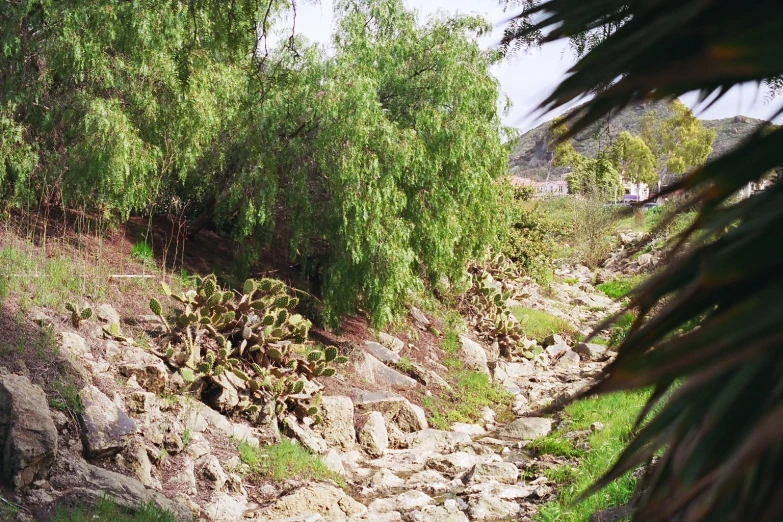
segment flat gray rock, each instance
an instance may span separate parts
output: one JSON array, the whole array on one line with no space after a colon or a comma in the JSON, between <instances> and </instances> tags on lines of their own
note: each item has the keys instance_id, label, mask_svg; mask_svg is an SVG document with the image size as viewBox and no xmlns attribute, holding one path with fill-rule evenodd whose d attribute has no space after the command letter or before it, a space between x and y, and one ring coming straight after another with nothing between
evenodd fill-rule
<instances>
[{"instance_id":1,"label":"flat gray rock","mask_svg":"<svg viewBox=\"0 0 783 522\"><path fill-rule=\"evenodd\" d=\"M82 429L82 434L85 456L92 459L96 459L114 455L123 450L127 444L130 437L137 432L137 426L134 420L121 410L102 392L94 386L87 386L79 392L83 408L79 416Z\"/></svg>"},{"instance_id":2,"label":"flat gray rock","mask_svg":"<svg viewBox=\"0 0 783 522\"><path fill-rule=\"evenodd\" d=\"M0 478L13 487L22 488L30 485L33 481L46 478L53 463L57 450L58 436L44 392L40 387L31 383L26 377L11 374L0 376Z\"/></svg>"}]
</instances>

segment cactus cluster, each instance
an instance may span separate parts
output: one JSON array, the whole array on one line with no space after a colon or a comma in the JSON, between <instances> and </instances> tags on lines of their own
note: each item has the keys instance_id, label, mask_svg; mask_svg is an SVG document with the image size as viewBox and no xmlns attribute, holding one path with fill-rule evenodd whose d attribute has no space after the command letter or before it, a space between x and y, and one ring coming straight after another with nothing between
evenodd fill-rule
<instances>
[{"instance_id":1,"label":"cactus cluster","mask_svg":"<svg viewBox=\"0 0 783 522\"><path fill-rule=\"evenodd\" d=\"M69 302L65 302L65 309L71 313L71 321L74 328L78 329L82 321L90 319L94 313L90 307L79 308L76 304Z\"/></svg>"},{"instance_id":2,"label":"cactus cluster","mask_svg":"<svg viewBox=\"0 0 783 522\"><path fill-rule=\"evenodd\" d=\"M523 276L511 261L501 254L494 257L484 266L471 269L472 284L465 300L470 309L474 328L486 342L497 349L499 355L506 357L518 355L533 359L542 349L528 350L524 348L524 325L526 318L517 319L507 303L515 297L510 288L509 283L522 281Z\"/></svg>"},{"instance_id":3,"label":"cactus cluster","mask_svg":"<svg viewBox=\"0 0 783 522\"><path fill-rule=\"evenodd\" d=\"M150 300L150 310L161 319L168 331L166 348L160 354L168 363L179 369L184 381L210 380L214 385L224 385L221 375L228 371L243 383L246 393L238 408L250 414L259 412L258 403L274 402L275 413L281 418L292 412L300 419L307 416L319 421L318 409L319 397L306 391L306 380L335 374L333 364L347 363L347 358L339 355L336 348L314 349L306 344L311 322L293 311L299 300L289 295L287 286L281 281L272 279L246 280L241 293L220 289L214 275L195 279L195 288L179 294L174 293L162 282L163 293L179 305L172 316L167 318L159 301L154 298Z\"/></svg>"}]
</instances>

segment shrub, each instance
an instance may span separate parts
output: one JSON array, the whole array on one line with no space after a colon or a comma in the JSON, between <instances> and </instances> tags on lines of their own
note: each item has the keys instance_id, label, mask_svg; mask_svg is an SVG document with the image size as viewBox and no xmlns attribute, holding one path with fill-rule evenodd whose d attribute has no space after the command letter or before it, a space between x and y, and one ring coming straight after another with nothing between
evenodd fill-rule
<instances>
[{"instance_id":1,"label":"shrub","mask_svg":"<svg viewBox=\"0 0 783 522\"><path fill-rule=\"evenodd\" d=\"M317 481L329 479L333 480L342 486L345 484L344 479L327 468L321 459L301 446L287 439L284 439L277 443L266 446L257 446L243 441L239 443L240 459L251 468L252 472L256 473L263 477L276 481L291 480Z\"/></svg>"}]
</instances>

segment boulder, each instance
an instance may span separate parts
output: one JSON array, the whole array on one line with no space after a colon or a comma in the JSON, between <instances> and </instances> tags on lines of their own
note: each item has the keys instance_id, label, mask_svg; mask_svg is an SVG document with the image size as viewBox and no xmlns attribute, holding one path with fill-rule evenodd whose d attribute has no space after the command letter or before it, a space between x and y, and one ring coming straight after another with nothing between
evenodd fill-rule
<instances>
[{"instance_id":1,"label":"boulder","mask_svg":"<svg viewBox=\"0 0 783 522\"><path fill-rule=\"evenodd\" d=\"M382 362L389 365L396 365L400 360L400 355L379 343L371 341L365 341L365 350Z\"/></svg>"},{"instance_id":2,"label":"boulder","mask_svg":"<svg viewBox=\"0 0 783 522\"><path fill-rule=\"evenodd\" d=\"M452 423L450 427L452 431L457 432L464 433L470 436L478 436L486 434L486 430L482 426L477 424L461 423L456 422Z\"/></svg>"},{"instance_id":3,"label":"boulder","mask_svg":"<svg viewBox=\"0 0 783 522\"><path fill-rule=\"evenodd\" d=\"M92 459L102 458L116 454L123 450L132 436L138 431L135 421L119 408L102 392L94 386L87 386L80 391L82 409L79 418L82 429L82 437L85 456Z\"/></svg>"},{"instance_id":4,"label":"boulder","mask_svg":"<svg viewBox=\"0 0 783 522\"><path fill-rule=\"evenodd\" d=\"M563 343L559 343L557 344L548 346L545 350L549 357L552 362L556 361L566 353L570 350L567 344Z\"/></svg>"},{"instance_id":5,"label":"boulder","mask_svg":"<svg viewBox=\"0 0 783 522\"><path fill-rule=\"evenodd\" d=\"M428 450L437 452L446 453L453 452L460 444L469 444L472 442L470 436L466 434L433 429L430 428L413 433L408 437L408 447L412 449Z\"/></svg>"},{"instance_id":6,"label":"boulder","mask_svg":"<svg viewBox=\"0 0 783 522\"><path fill-rule=\"evenodd\" d=\"M517 467L513 464L506 462L491 462L487 463L477 463L468 473L464 478L464 482L469 485L494 481L504 484L513 484L517 481L519 474Z\"/></svg>"},{"instance_id":7,"label":"boulder","mask_svg":"<svg viewBox=\"0 0 783 522\"><path fill-rule=\"evenodd\" d=\"M476 455L463 452L456 452L451 454L435 456L427 460L426 467L441 473L450 478L454 478L467 472L476 466L478 458Z\"/></svg>"},{"instance_id":8,"label":"boulder","mask_svg":"<svg viewBox=\"0 0 783 522\"><path fill-rule=\"evenodd\" d=\"M412 522L469 522L468 517L461 511L455 507L448 509L444 506L426 506L420 510L409 513L408 519Z\"/></svg>"},{"instance_id":9,"label":"boulder","mask_svg":"<svg viewBox=\"0 0 783 522\"><path fill-rule=\"evenodd\" d=\"M120 374L126 378L135 377L139 385L147 391L155 393L160 393L164 391L168 383L169 373L165 363L159 358L138 348L132 347L123 352L122 359L117 365L117 369Z\"/></svg>"},{"instance_id":10,"label":"boulder","mask_svg":"<svg viewBox=\"0 0 783 522\"><path fill-rule=\"evenodd\" d=\"M340 476L344 476L346 472L341 459L339 455L335 449L330 449L327 454L322 457L322 461L327 469Z\"/></svg>"},{"instance_id":11,"label":"boulder","mask_svg":"<svg viewBox=\"0 0 783 522\"><path fill-rule=\"evenodd\" d=\"M376 494L382 494L394 489L404 487L405 481L387 469L383 468L373 475L368 487Z\"/></svg>"},{"instance_id":12,"label":"boulder","mask_svg":"<svg viewBox=\"0 0 783 522\"><path fill-rule=\"evenodd\" d=\"M320 406L322 421L317 428L323 438L329 445L337 448L343 451L349 451L355 443L354 412L354 405L352 401L349 397L341 396L324 396L321 400Z\"/></svg>"},{"instance_id":13,"label":"boulder","mask_svg":"<svg viewBox=\"0 0 783 522\"><path fill-rule=\"evenodd\" d=\"M216 456L212 455L206 455L200 463L199 466L201 474L211 486L214 491L221 491L228 480L228 477Z\"/></svg>"},{"instance_id":14,"label":"boulder","mask_svg":"<svg viewBox=\"0 0 783 522\"><path fill-rule=\"evenodd\" d=\"M382 456L389 444L388 433L383 415L379 412L372 412L369 415L365 424L358 433L358 441L362 448L371 456L376 458Z\"/></svg>"},{"instance_id":15,"label":"boulder","mask_svg":"<svg viewBox=\"0 0 783 522\"><path fill-rule=\"evenodd\" d=\"M378 384L391 387L404 388L414 388L418 385L417 381L387 366L374 356L364 351L356 351L353 357L353 363L355 371L370 384Z\"/></svg>"},{"instance_id":16,"label":"boulder","mask_svg":"<svg viewBox=\"0 0 783 522\"><path fill-rule=\"evenodd\" d=\"M134 437L128 444L124 450L123 455L131 470L139 482L146 487L158 490L162 489L160 481L152 475L153 467L149 457L147 449L143 441L140 437Z\"/></svg>"},{"instance_id":17,"label":"boulder","mask_svg":"<svg viewBox=\"0 0 783 522\"><path fill-rule=\"evenodd\" d=\"M550 419L538 417L525 417L517 419L504 427L498 433L503 437L518 440L531 440L548 435L551 431L552 427L552 423Z\"/></svg>"},{"instance_id":18,"label":"boulder","mask_svg":"<svg viewBox=\"0 0 783 522\"><path fill-rule=\"evenodd\" d=\"M300 441L302 445L312 453L319 455L325 455L329 449L328 445L324 439L317 433L307 426L298 423L295 417L291 416L287 416L283 421L283 427L286 432Z\"/></svg>"},{"instance_id":19,"label":"boulder","mask_svg":"<svg viewBox=\"0 0 783 522\"><path fill-rule=\"evenodd\" d=\"M449 480L436 470L432 469L428 469L412 474L405 482L404 487L408 489L414 489L424 491L434 495L439 495L445 493L450 489Z\"/></svg>"},{"instance_id":20,"label":"boulder","mask_svg":"<svg viewBox=\"0 0 783 522\"><path fill-rule=\"evenodd\" d=\"M120 315L115 308L111 305L107 303L100 303L94 307L95 314L98 320L110 325L115 324L120 325L121 321Z\"/></svg>"},{"instance_id":21,"label":"boulder","mask_svg":"<svg viewBox=\"0 0 783 522\"><path fill-rule=\"evenodd\" d=\"M31 383L25 376L11 375L0 375L0 478L13 487L23 488L38 480L46 479L57 452L57 431L49 409L46 396L40 387Z\"/></svg>"},{"instance_id":22,"label":"boulder","mask_svg":"<svg viewBox=\"0 0 783 522\"><path fill-rule=\"evenodd\" d=\"M170 477L166 483L167 490L172 491L180 491L189 496L194 496L198 493L197 486L197 481L195 471L195 464L193 460L189 458L185 458L181 463L179 467L174 474Z\"/></svg>"},{"instance_id":23,"label":"boulder","mask_svg":"<svg viewBox=\"0 0 783 522\"><path fill-rule=\"evenodd\" d=\"M502 484L496 481L486 482L468 485L464 490L464 494L473 497L483 496L505 500L514 500L518 501L530 497L535 494L538 486Z\"/></svg>"},{"instance_id":24,"label":"boulder","mask_svg":"<svg viewBox=\"0 0 783 522\"><path fill-rule=\"evenodd\" d=\"M65 331L60 334L61 338L60 347L62 351L69 355L72 355L78 358L83 357L88 353L91 355L89 346L85 338L77 333Z\"/></svg>"},{"instance_id":25,"label":"boulder","mask_svg":"<svg viewBox=\"0 0 783 522\"><path fill-rule=\"evenodd\" d=\"M404 347L404 342L398 338L384 332L380 332L378 335L379 342L395 353L399 353Z\"/></svg>"},{"instance_id":26,"label":"boulder","mask_svg":"<svg viewBox=\"0 0 783 522\"><path fill-rule=\"evenodd\" d=\"M579 355L572 351L568 350L558 359L555 365L557 368L564 369L578 368L580 364L580 359Z\"/></svg>"},{"instance_id":27,"label":"boulder","mask_svg":"<svg viewBox=\"0 0 783 522\"><path fill-rule=\"evenodd\" d=\"M245 512L248 508L247 502L244 498L232 496L222 492L217 492L210 497L209 501L204 508L204 512L208 517L211 522L234 522L243 519Z\"/></svg>"},{"instance_id":28,"label":"boulder","mask_svg":"<svg viewBox=\"0 0 783 522\"><path fill-rule=\"evenodd\" d=\"M459 335L460 347L460 352L459 357L467 368L482 372L489 376L490 372L487 363L488 361L486 351L482 345L463 335Z\"/></svg>"},{"instance_id":29,"label":"boulder","mask_svg":"<svg viewBox=\"0 0 783 522\"><path fill-rule=\"evenodd\" d=\"M407 433L416 432L428 428L428 424L425 411L420 407L411 403L406 399L404 399L399 411L394 420L396 424L402 431Z\"/></svg>"},{"instance_id":30,"label":"boulder","mask_svg":"<svg viewBox=\"0 0 783 522\"><path fill-rule=\"evenodd\" d=\"M273 504L261 512L262 516L274 521L306 515L318 514L328 521L343 521L349 517L359 518L367 512L367 508L350 497L339 488L325 484L309 484L280 498Z\"/></svg>"},{"instance_id":31,"label":"boulder","mask_svg":"<svg viewBox=\"0 0 783 522\"><path fill-rule=\"evenodd\" d=\"M189 522L193 520L193 514L187 507L180 503L171 500L157 492L147 489L136 479L92 465L80 459L58 458L52 473L51 484L57 491L68 491L68 496L83 505L97 504L101 499L108 496L121 506L132 510L143 504L152 503L164 510L171 511L176 521Z\"/></svg>"},{"instance_id":32,"label":"boulder","mask_svg":"<svg viewBox=\"0 0 783 522\"><path fill-rule=\"evenodd\" d=\"M404 513L419 509L429 505L434 504L434 500L423 492L415 490L411 490L400 494L395 498L395 502L397 510Z\"/></svg>"},{"instance_id":33,"label":"boulder","mask_svg":"<svg viewBox=\"0 0 783 522\"><path fill-rule=\"evenodd\" d=\"M520 512L520 507L519 503L486 496L481 496L470 500L468 510L471 520L493 520L514 520L518 519Z\"/></svg>"},{"instance_id":34,"label":"boulder","mask_svg":"<svg viewBox=\"0 0 783 522\"><path fill-rule=\"evenodd\" d=\"M607 357L607 347L602 345L591 343L580 343L572 350L576 353L585 361L604 361Z\"/></svg>"},{"instance_id":35,"label":"boulder","mask_svg":"<svg viewBox=\"0 0 783 522\"><path fill-rule=\"evenodd\" d=\"M546 348L553 345L566 344L564 340L561 335L557 334L552 334L542 339L541 343L544 348Z\"/></svg>"},{"instance_id":36,"label":"boulder","mask_svg":"<svg viewBox=\"0 0 783 522\"><path fill-rule=\"evenodd\" d=\"M418 327L422 330L426 330L431 326L431 322L421 310L414 306L410 306L410 312L411 316Z\"/></svg>"},{"instance_id":37,"label":"boulder","mask_svg":"<svg viewBox=\"0 0 783 522\"><path fill-rule=\"evenodd\" d=\"M359 392L353 402L355 410L357 414L364 414L376 411L382 413L387 422L393 422L402 409L405 402L409 402L403 397L395 394L383 392Z\"/></svg>"}]
</instances>

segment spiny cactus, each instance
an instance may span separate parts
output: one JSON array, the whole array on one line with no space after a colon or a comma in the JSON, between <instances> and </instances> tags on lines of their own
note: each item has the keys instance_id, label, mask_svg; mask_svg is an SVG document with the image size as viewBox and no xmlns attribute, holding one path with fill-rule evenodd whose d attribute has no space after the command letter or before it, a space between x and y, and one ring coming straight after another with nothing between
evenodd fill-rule
<instances>
[{"instance_id":1,"label":"spiny cactus","mask_svg":"<svg viewBox=\"0 0 783 522\"><path fill-rule=\"evenodd\" d=\"M168 330L166 350L158 354L178 369L186 383L205 378L223 386L224 373L243 382L248 396L236 408L245 413L259 412L258 407L250 408L255 402L274 401L276 414L283 416L293 412L298 417L308 416L320 419L317 399L305 392L305 379L334 375L336 371L333 365L347 363L347 358L339 355L337 348L311 349L306 344L311 322L291 310L298 304L298 299L289 295L285 284L274 279L248 280L244 283L241 294L222 290L213 275L195 279L196 287L180 294L174 294L166 284L162 285L164 294L177 303L170 322L164 317L162 304L156 298L150 299L150 310L163 320Z\"/></svg>"},{"instance_id":2,"label":"spiny cactus","mask_svg":"<svg viewBox=\"0 0 783 522\"><path fill-rule=\"evenodd\" d=\"M74 328L78 329L82 321L88 320L92 317L93 313L92 309L89 307L80 308L76 305L70 302L66 302L65 307L71 314L71 321Z\"/></svg>"}]
</instances>

